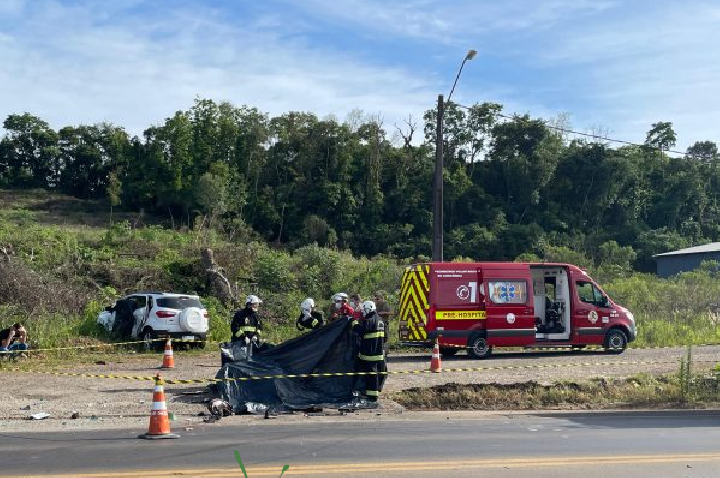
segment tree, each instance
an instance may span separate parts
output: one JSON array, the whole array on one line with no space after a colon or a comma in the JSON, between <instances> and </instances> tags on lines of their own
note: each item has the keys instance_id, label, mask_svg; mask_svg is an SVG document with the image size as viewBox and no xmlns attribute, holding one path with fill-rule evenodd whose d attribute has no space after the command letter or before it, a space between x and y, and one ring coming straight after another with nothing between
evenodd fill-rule
<instances>
[{"instance_id":1,"label":"tree","mask_svg":"<svg viewBox=\"0 0 720 478\"><path fill-rule=\"evenodd\" d=\"M711 141L699 141L687 148L687 157L701 161L708 162L718 157L718 149L717 144Z\"/></svg>"},{"instance_id":2,"label":"tree","mask_svg":"<svg viewBox=\"0 0 720 478\"><path fill-rule=\"evenodd\" d=\"M645 144L648 146L657 148L662 151L666 151L675 146L677 137L671 122L658 122L652 124L652 127L646 136Z\"/></svg>"},{"instance_id":3,"label":"tree","mask_svg":"<svg viewBox=\"0 0 720 478\"><path fill-rule=\"evenodd\" d=\"M229 189L228 185L230 174L228 166L226 163L217 162L212 164L209 170L200 177L195 189L195 200L201 211L208 218L210 227L213 227L218 217L227 212L230 204L229 197Z\"/></svg>"},{"instance_id":4,"label":"tree","mask_svg":"<svg viewBox=\"0 0 720 478\"><path fill-rule=\"evenodd\" d=\"M122 183L118 176L118 172L114 171L110 173L108 180L107 193L108 199L110 203L110 221L112 225L112 221L113 207L116 207L122 204L122 200L121 196L122 192Z\"/></svg>"},{"instance_id":5,"label":"tree","mask_svg":"<svg viewBox=\"0 0 720 478\"><path fill-rule=\"evenodd\" d=\"M0 152L4 157L0 162L5 171L7 183L12 186L35 188L55 188L61 165L58 161L57 134L48 123L33 115L26 113L21 115L10 114L3 123L3 127L7 130L7 134L0 143Z\"/></svg>"}]
</instances>

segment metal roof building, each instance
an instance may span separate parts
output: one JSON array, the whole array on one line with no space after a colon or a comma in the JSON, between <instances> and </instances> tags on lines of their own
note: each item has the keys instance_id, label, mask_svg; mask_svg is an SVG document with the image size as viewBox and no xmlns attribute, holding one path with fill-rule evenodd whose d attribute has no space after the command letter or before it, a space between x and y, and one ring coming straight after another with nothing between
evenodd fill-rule
<instances>
[{"instance_id":1,"label":"metal roof building","mask_svg":"<svg viewBox=\"0 0 720 478\"><path fill-rule=\"evenodd\" d=\"M656 259L657 271L657 275L661 277L669 277L678 273L697 269L703 261L714 260L720 262L720 242L716 242L705 245L687 248L675 251L659 254L652 256Z\"/></svg>"}]
</instances>

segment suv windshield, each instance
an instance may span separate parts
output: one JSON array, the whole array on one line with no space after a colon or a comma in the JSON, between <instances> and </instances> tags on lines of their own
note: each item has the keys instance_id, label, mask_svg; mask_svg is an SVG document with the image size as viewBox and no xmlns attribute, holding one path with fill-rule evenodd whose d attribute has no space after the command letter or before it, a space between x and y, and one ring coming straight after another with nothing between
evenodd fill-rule
<instances>
[{"instance_id":1,"label":"suv windshield","mask_svg":"<svg viewBox=\"0 0 720 478\"><path fill-rule=\"evenodd\" d=\"M203 306L198 298L184 297L168 297L164 298L157 298L157 306L161 308L165 308L176 309L180 310L188 307L192 307L203 308Z\"/></svg>"}]
</instances>

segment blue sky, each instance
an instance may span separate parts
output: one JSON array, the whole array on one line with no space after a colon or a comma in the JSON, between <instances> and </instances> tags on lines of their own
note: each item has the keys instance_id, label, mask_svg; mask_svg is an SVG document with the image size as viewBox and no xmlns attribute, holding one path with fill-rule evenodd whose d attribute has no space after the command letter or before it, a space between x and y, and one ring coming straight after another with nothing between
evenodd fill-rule
<instances>
[{"instance_id":1,"label":"blue sky","mask_svg":"<svg viewBox=\"0 0 720 478\"><path fill-rule=\"evenodd\" d=\"M255 106L274 115L297 109L344 119L354 108L382 118L389 132L410 115L420 122L424 110L433 106L438 93L448 94L460 63L469 47L479 51L477 58L466 65L453 97L463 103L494 101L504 104L506 112L528 113L548 119L565 114L575 129L601 132L617 138L641 142L653 121L673 121L679 138L677 149L683 149L697 140L720 140L720 1L509 0L497 1L473 0L254 0L156 0L0 0L0 117L27 110L44 118L54 126L105 121L122 125L134 134L191 105L196 96Z\"/></svg>"}]
</instances>

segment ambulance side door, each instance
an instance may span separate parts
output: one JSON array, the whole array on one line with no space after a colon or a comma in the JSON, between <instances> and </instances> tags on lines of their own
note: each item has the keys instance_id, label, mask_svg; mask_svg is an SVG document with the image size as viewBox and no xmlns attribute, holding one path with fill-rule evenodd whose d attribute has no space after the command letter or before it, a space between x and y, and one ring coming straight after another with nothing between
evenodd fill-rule
<instances>
[{"instance_id":1,"label":"ambulance side door","mask_svg":"<svg viewBox=\"0 0 720 478\"><path fill-rule=\"evenodd\" d=\"M574 277L573 284L573 304L572 317L575 334L580 336L581 340L590 343L602 343L606 329L610 320L610 315L613 310L607 298L593 282L586 277Z\"/></svg>"},{"instance_id":2,"label":"ambulance side door","mask_svg":"<svg viewBox=\"0 0 720 478\"><path fill-rule=\"evenodd\" d=\"M533 303L532 278L529 270L511 269L493 269L483 271L487 319L487 337L490 344L496 346L509 346L528 345L535 342L535 324Z\"/></svg>"}]
</instances>

